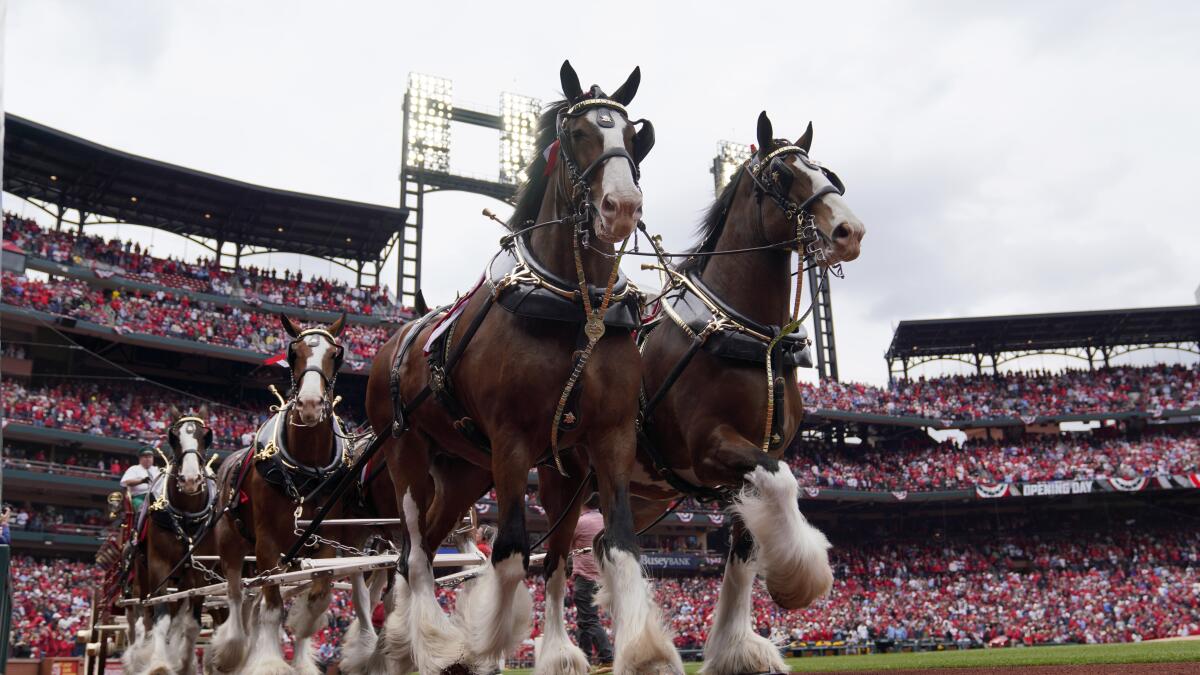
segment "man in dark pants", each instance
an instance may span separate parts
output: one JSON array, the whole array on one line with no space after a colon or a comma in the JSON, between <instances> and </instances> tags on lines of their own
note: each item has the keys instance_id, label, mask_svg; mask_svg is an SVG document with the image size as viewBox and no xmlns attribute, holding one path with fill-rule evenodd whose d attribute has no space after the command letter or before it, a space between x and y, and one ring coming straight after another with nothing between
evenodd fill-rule
<instances>
[{"instance_id":1,"label":"man in dark pants","mask_svg":"<svg viewBox=\"0 0 1200 675\"><path fill-rule=\"evenodd\" d=\"M577 633L576 638L578 645L593 663L607 665L613 662L612 648L607 635L600 622L598 611L594 603L599 572L593 553L579 553L572 557L574 586L573 601L576 608ZM599 500L598 495L593 494L584 505L576 527L572 543L572 550L592 546L595 537L603 528L603 516L597 509Z\"/></svg>"}]
</instances>

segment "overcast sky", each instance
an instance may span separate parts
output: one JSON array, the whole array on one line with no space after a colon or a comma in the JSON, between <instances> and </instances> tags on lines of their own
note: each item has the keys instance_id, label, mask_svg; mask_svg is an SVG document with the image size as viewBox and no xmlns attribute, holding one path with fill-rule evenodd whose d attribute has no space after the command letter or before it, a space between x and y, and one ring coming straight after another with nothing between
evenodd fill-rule
<instances>
[{"instance_id":1,"label":"overcast sky","mask_svg":"<svg viewBox=\"0 0 1200 675\"><path fill-rule=\"evenodd\" d=\"M583 80L613 90L636 64L643 68L642 88L630 111L655 121L659 143L643 165L646 221L674 250L689 245L695 223L713 195L709 167L718 139L752 142L757 112L767 109L780 136L797 137L810 119L816 128L813 156L837 170L848 186L847 201L868 227L862 255L832 287L842 378L882 382L887 376L882 356L896 322L904 319L1189 304L1200 281L1200 228L1196 221L1200 149L1200 4L1179 2L687 3L587 3L71 2L63 0L9 0L5 43L4 107L9 111L112 147L267 186L384 204L397 204L403 88L410 70L452 78L457 101L495 108L502 89L550 100L558 94L558 64L569 57ZM501 233L478 215L487 198L446 192L427 200L425 283L431 302L445 301L474 281ZM454 126L454 168L472 173L495 172L498 135ZM177 240L160 232L152 235L157 251L182 251ZM271 263L294 266L295 257L280 256ZM309 263L309 270L328 275L328 265ZM123 236L152 236L125 227Z\"/></svg>"}]
</instances>

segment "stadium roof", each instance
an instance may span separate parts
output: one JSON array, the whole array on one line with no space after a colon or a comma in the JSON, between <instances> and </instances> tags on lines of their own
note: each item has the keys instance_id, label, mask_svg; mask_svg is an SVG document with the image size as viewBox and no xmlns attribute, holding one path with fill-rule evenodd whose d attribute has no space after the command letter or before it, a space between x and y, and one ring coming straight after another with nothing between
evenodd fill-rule
<instances>
[{"instance_id":1,"label":"stadium roof","mask_svg":"<svg viewBox=\"0 0 1200 675\"><path fill-rule=\"evenodd\" d=\"M966 318L900 321L885 356L888 361L937 357L997 354L1091 348L1098 349L1122 346L1163 345L1200 342L1200 306L1166 307Z\"/></svg>"},{"instance_id":2,"label":"stadium roof","mask_svg":"<svg viewBox=\"0 0 1200 675\"><path fill-rule=\"evenodd\" d=\"M109 148L11 114L6 114L3 189L14 195L125 222L159 228L179 234L317 256L367 262L380 260L391 238L402 229L408 210L262 187L150 159Z\"/></svg>"}]
</instances>

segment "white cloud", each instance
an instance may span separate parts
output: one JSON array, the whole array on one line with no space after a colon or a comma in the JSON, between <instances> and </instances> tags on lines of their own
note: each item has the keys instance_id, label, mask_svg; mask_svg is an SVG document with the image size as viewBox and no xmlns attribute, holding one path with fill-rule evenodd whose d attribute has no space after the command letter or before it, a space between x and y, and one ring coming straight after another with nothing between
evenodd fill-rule
<instances>
[{"instance_id":1,"label":"white cloud","mask_svg":"<svg viewBox=\"0 0 1200 675\"><path fill-rule=\"evenodd\" d=\"M833 290L843 377L880 382L885 376L882 355L895 322L905 318L1189 303L1199 276L1200 229L1193 223L1200 95L1191 82L1200 63L1200 7L1176 3L1042 3L984 6L962 3L694 3L684 12L677 4L607 2L568 14L561 3L356 4L351 12L326 3L82 3L48 0L12 0L7 24L5 105L10 111L114 147L260 184L379 203L397 203L402 93L407 71L452 77L457 99L493 105L501 89L554 98L560 60L569 56L584 80L612 88L638 63L645 78L632 112L655 120L660 143L645 164L646 220L674 248L684 247L712 191L708 167L718 139L752 140L757 111L767 108L781 133L797 136L810 118L816 127L815 156L837 169L849 186L848 201L869 228L863 253ZM444 301L473 282L500 232L477 214L487 199L447 194L430 199L425 271L431 301ZM468 150L493 157L491 147Z\"/></svg>"}]
</instances>

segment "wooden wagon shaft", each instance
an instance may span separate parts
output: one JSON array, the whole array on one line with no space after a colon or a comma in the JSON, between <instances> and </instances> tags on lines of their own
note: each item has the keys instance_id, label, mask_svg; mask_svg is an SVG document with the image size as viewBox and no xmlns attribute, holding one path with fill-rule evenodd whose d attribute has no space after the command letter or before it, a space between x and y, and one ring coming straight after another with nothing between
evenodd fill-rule
<instances>
[{"instance_id":1,"label":"wooden wagon shaft","mask_svg":"<svg viewBox=\"0 0 1200 675\"><path fill-rule=\"evenodd\" d=\"M375 526L398 525L404 524L403 519L395 518L379 518L375 519L323 519L319 525L333 527L344 526ZM300 519L296 521L296 526L302 528L308 527L313 521L310 519Z\"/></svg>"},{"instance_id":2,"label":"wooden wagon shaft","mask_svg":"<svg viewBox=\"0 0 1200 675\"><path fill-rule=\"evenodd\" d=\"M395 567L400 557L393 555L378 555L352 558L322 558L301 560L301 570L280 573L261 578L243 579L242 584L244 589L255 589L262 586L275 585L287 586L311 581L318 578L341 578L352 574ZM171 593L141 601L131 599L119 601L117 605L122 607L135 605L152 606L197 597L226 594L227 583L220 583ZM478 553L446 553L435 556L434 567L464 567L481 565L486 559ZM474 575L475 570L467 570L473 574L458 573L450 577Z\"/></svg>"}]
</instances>

